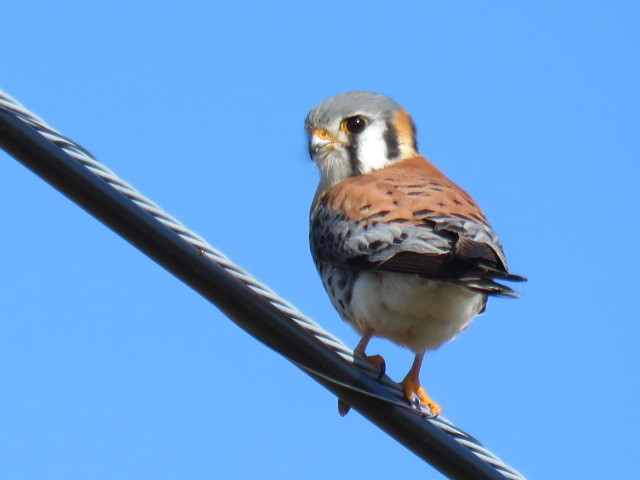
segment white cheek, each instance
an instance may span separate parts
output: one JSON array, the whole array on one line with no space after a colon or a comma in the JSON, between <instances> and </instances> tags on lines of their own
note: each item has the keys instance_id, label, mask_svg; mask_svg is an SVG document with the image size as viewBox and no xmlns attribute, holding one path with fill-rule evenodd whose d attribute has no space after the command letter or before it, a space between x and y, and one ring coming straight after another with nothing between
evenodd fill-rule
<instances>
[{"instance_id":1,"label":"white cheek","mask_svg":"<svg viewBox=\"0 0 640 480\"><path fill-rule=\"evenodd\" d=\"M375 122L368 126L357 138L358 144L358 157L362 173L365 173L382 168L388 163L387 154L387 146L384 137L386 126L382 123Z\"/></svg>"}]
</instances>

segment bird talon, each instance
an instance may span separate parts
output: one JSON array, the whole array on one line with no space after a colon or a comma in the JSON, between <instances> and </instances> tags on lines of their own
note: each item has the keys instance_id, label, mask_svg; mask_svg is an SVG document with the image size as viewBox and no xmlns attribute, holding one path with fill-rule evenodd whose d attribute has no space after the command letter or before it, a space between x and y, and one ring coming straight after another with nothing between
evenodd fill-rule
<instances>
[{"instance_id":1,"label":"bird talon","mask_svg":"<svg viewBox=\"0 0 640 480\"><path fill-rule=\"evenodd\" d=\"M364 358L368 363L378 369L378 376L376 377L376 381L380 381L386 372L386 363L384 359L381 355L365 355Z\"/></svg>"},{"instance_id":2,"label":"bird talon","mask_svg":"<svg viewBox=\"0 0 640 480\"><path fill-rule=\"evenodd\" d=\"M380 370L376 378L376 381L380 381L384 375L386 371L386 363L383 357L379 355L367 355L358 353L363 357L366 362ZM343 417L351 410L351 406L341 399L338 399L338 410L339 414Z\"/></svg>"},{"instance_id":3,"label":"bird talon","mask_svg":"<svg viewBox=\"0 0 640 480\"><path fill-rule=\"evenodd\" d=\"M414 397L420 407L427 407L432 415L436 416L441 413L442 410L438 403L431 399L424 389L420 384L418 380L411 375L407 375L401 383L405 397L410 403L413 403Z\"/></svg>"},{"instance_id":4,"label":"bird talon","mask_svg":"<svg viewBox=\"0 0 640 480\"><path fill-rule=\"evenodd\" d=\"M338 399L338 411L341 417L343 417L347 415L351 408L351 406L341 399Z\"/></svg>"},{"instance_id":5,"label":"bird talon","mask_svg":"<svg viewBox=\"0 0 640 480\"><path fill-rule=\"evenodd\" d=\"M429 397L425 391L422 386L418 386L417 390L415 392L416 396L418 397L420 406L429 408L430 412L434 417L441 413L442 410L438 403Z\"/></svg>"}]
</instances>

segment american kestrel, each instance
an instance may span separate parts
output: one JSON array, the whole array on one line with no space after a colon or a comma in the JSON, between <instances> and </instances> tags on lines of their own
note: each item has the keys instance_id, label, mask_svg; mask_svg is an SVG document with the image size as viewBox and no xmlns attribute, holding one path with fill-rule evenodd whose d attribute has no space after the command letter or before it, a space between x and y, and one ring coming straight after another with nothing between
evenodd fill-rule
<instances>
[{"instance_id":1,"label":"american kestrel","mask_svg":"<svg viewBox=\"0 0 640 480\"><path fill-rule=\"evenodd\" d=\"M320 169L320 182L310 210L310 246L315 264L332 303L339 313L362 337L354 351L382 369L384 362L380 356L365 356L365 349L371 337L384 337L415 352L413 365L402 382L405 396L410 402L416 396L421 404L437 415L442 409L426 393L418 379L425 351L435 349L465 329L476 316L485 310L488 296L517 297L517 292L495 280L524 281L525 277L509 274L500 241L475 201L418 152L414 126L409 114L389 97L373 93L350 91L326 99L311 110L305 120L310 155ZM350 407L340 401L340 413L344 415Z\"/></svg>"}]
</instances>

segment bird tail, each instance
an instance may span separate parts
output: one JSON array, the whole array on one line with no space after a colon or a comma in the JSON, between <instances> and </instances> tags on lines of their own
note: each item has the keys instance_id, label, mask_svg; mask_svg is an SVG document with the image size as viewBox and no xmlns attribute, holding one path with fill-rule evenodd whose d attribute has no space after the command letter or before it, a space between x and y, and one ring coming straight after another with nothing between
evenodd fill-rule
<instances>
[{"instance_id":1,"label":"bird tail","mask_svg":"<svg viewBox=\"0 0 640 480\"><path fill-rule=\"evenodd\" d=\"M512 298L520 298L520 293L507 286L497 282L490 278L484 278L475 276L461 277L458 281L463 284L468 288L474 291L488 295ZM500 279L522 282L528 280L524 277L511 274L502 274Z\"/></svg>"}]
</instances>

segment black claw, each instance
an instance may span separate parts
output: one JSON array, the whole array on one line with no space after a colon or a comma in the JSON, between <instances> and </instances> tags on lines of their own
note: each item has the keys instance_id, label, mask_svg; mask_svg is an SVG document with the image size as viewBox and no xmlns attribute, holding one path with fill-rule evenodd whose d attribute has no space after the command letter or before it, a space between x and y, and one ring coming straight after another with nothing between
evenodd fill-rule
<instances>
[{"instance_id":1,"label":"black claw","mask_svg":"<svg viewBox=\"0 0 640 480\"><path fill-rule=\"evenodd\" d=\"M347 415L351 408L347 403L340 399L338 401L338 410L339 414L343 417Z\"/></svg>"},{"instance_id":2,"label":"black claw","mask_svg":"<svg viewBox=\"0 0 640 480\"><path fill-rule=\"evenodd\" d=\"M381 364L379 373L377 378L376 381L380 381L385 374L386 372L386 362L383 360L382 364Z\"/></svg>"}]
</instances>

